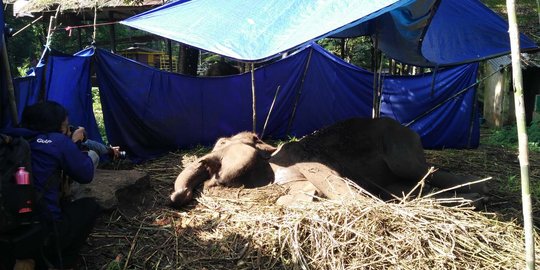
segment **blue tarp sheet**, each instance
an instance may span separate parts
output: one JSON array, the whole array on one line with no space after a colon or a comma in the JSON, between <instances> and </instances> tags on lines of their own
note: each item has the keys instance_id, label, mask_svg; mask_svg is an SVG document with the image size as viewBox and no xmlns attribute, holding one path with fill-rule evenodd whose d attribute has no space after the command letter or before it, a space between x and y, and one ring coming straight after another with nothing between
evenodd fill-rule
<instances>
[{"instance_id":1,"label":"blue tarp sheet","mask_svg":"<svg viewBox=\"0 0 540 270\"><path fill-rule=\"evenodd\" d=\"M212 0L206 0L188 1L183 0L173 2L155 9L135 16L121 22L126 25L137 28L208 51L242 60L257 60L273 56L301 45L306 45L317 38L329 32L339 29L345 25L357 24L375 17L380 14L414 1L415 0L368 0L358 1L328 0L324 1L302 0L277 1L261 0L253 0L248 2L241 0L230 0L226 1Z\"/></svg>"},{"instance_id":2,"label":"blue tarp sheet","mask_svg":"<svg viewBox=\"0 0 540 270\"><path fill-rule=\"evenodd\" d=\"M109 142L123 147L136 162L159 156L171 150L214 143L217 137L232 135L237 132L253 129L252 110L251 77L249 73L233 76L208 78L194 77L164 72L102 50L97 50L96 68L106 129ZM264 137L278 139L293 136L300 137L337 121L352 117L371 117L373 77L372 73L346 63L315 45L255 71L256 105L256 129L258 134L264 133ZM404 125L433 108L432 113L413 122L410 126L419 133L426 148L458 148L477 147L479 138L473 86L454 98L452 96L475 83L478 65L470 64L442 70L436 73L412 77L385 77L383 84L382 115L399 119ZM264 124L275 96L277 97L266 128Z\"/></svg>"},{"instance_id":3,"label":"blue tarp sheet","mask_svg":"<svg viewBox=\"0 0 540 270\"><path fill-rule=\"evenodd\" d=\"M97 126L93 111L90 76L90 64L92 60L93 49L81 51L79 56L52 55L48 57L47 65L37 67L31 75L13 80L18 113L18 119L20 119L25 106L31 105L39 101L42 85L45 84L45 93L43 93L44 99L55 101L63 105L68 110L70 125L85 127L89 138L100 142L103 142ZM4 117L3 122L3 126L12 126L11 117ZM3 104L7 104L7 100L3 100ZM43 80L44 75L46 79L44 83Z\"/></svg>"},{"instance_id":4,"label":"blue tarp sheet","mask_svg":"<svg viewBox=\"0 0 540 270\"><path fill-rule=\"evenodd\" d=\"M447 66L478 61L509 53L510 48L507 22L477 0L361 0L292 0L288 1L276 0L260 0L250 1L248 7L243 0L202 0L192 1L180 0L126 19L120 23L136 28L208 51L240 60L255 61L272 57L289 50L308 46L313 41L327 36L338 37L369 35L377 39L381 50L387 55L404 63L426 67ZM521 34L520 43L522 50L538 49L533 41Z\"/></svg>"}]
</instances>

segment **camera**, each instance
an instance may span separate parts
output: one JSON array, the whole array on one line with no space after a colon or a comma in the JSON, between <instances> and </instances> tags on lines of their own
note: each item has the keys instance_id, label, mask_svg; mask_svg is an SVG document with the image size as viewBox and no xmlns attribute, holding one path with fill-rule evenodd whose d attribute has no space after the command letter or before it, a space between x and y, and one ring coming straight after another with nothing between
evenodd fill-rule
<instances>
[{"instance_id":1,"label":"camera","mask_svg":"<svg viewBox=\"0 0 540 270\"><path fill-rule=\"evenodd\" d=\"M74 133L79 127L76 127L72 125L69 125L68 128L70 136L71 137L72 137ZM86 130L83 135L84 135L82 142L85 142L87 139Z\"/></svg>"},{"instance_id":2,"label":"camera","mask_svg":"<svg viewBox=\"0 0 540 270\"><path fill-rule=\"evenodd\" d=\"M118 158L118 159L122 159L123 160L127 158L127 155L125 151L119 151Z\"/></svg>"},{"instance_id":3,"label":"camera","mask_svg":"<svg viewBox=\"0 0 540 270\"><path fill-rule=\"evenodd\" d=\"M118 151L118 155L116 157L115 155L115 151L112 146L108 146L108 153L110 157L110 158L115 159L123 160L127 158L127 155L125 151ZM115 147L118 149L120 148Z\"/></svg>"}]
</instances>

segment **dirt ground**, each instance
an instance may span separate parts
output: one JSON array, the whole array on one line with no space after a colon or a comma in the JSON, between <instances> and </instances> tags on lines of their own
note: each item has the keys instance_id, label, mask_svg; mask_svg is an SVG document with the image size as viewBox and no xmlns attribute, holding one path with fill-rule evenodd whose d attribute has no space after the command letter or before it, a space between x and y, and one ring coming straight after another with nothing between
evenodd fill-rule
<instances>
[{"instance_id":1,"label":"dirt ground","mask_svg":"<svg viewBox=\"0 0 540 270\"><path fill-rule=\"evenodd\" d=\"M203 267L203 269L237 269L236 265L230 265L223 261L217 261L210 255L201 257L201 254L210 254L205 243L177 243L188 240L171 234L171 230L166 229L167 223L155 225L168 217L186 217L190 207L180 211L171 209L166 205L175 177L181 169L181 162L188 162L204 154L204 151L185 153L172 153L161 159L134 167L146 171L150 176L150 186L143 190L129 190L121 194L121 204L119 208L102 215L81 254L82 269L174 269L181 265L181 259L189 260L191 251L198 262L212 267ZM512 221L522 225L521 194L519 190L509 190L508 181L519 181L520 169L516 150L482 144L478 149L468 150L426 150L426 156L429 162L437 168L444 168L458 174L467 174L476 176L480 179L492 177L488 182L490 188L489 201L482 210L494 214L503 221ZM530 181L536 183L540 180L540 154L532 152L529 154L530 174ZM179 244L189 245L192 250L175 255L176 262L171 262L169 258L156 258L164 249L174 253L173 247ZM537 194L533 198L534 223L537 228L540 224L540 202ZM219 196L239 196L241 190L224 190ZM130 168L130 164L123 163L113 167L117 169ZM273 189L265 193L269 196L275 195L277 191ZM202 269L185 265L180 269ZM259 193L255 196L266 196Z\"/></svg>"}]
</instances>

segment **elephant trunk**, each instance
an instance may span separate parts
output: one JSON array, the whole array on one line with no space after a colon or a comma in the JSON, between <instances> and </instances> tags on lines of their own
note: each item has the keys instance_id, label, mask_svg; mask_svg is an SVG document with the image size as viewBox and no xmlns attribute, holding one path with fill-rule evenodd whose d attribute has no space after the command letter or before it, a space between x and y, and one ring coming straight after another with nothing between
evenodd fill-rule
<instances>
[{"instance_id":1,"label":"elephant trunk","mask_svg":"<svg viewBox=\"0 0 540 270\"><path fill-rule=\"evenodd\" d=\"M175 181L174 187L174 191L170 197L171 203L169 204L173 207L177 208L182 206L189 202L193 197L193 190L202 183L210 178L210 175L207 168L202 161L202 159L200 159L186 167L178 176Z\"/></svg>"}]
</instances>

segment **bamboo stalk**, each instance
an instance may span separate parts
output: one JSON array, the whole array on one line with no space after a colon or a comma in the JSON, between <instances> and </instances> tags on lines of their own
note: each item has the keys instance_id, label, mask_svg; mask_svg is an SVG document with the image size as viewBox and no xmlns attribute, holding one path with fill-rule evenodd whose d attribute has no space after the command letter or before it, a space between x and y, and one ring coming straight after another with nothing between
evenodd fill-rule
<instances>
[{"instance_id":1,"label":"bamboo stalk","mask_svg":"<svg viewBox=\"0 0 540 270\"><path fill-rule=\"evenodd\" d=\"M94 45L96 41L97 27L97 16L98 2L97 0L95 1L94 14L94 18L93 23L94 21L93 29L92 42Z\"/></svg>"},{"instance_id":2,"label":"bamboo stalk","mask_svg":"<svg viewBox=\"0 0 540 270\"><path fill-rule=\"evenodd\" d=\"M306 76L309 68L313 50L313 48L311 48L304 68L300 86L296 94L295 102L293 108L287 127L286 132L287 136L288 135L292 126L295 116L297 107L301 96L305 79Z\"/></svg>"},{"instance_id":3,"label":"bamboo stalk","mask_svg":"<svg viewBox=\"0 0 540 270\"><path fill-rule=\"evenodd\" d=\"M522 202L524 222L526 269L531 270L535 269L534 239L531 194L529 182L528 141L525 118L523 86L520 56L519 34L518 30L515 4L514 0L506 0L508 16L510 43L511 47L512 69L515 109L517 131L518 133L519 157L520 166Z\"/></svg>"},{"instance_id":4,"label":"bamboo stalk","mask_svg":"<svg viewBox=\"0 0 540 270\"><path fill-rule=\"evenodd\" d=\"M253 132L256 133L256 104L255 85L255 78L254 67L254 63L251 63L251 81L252 99L252 109L253 127Z\"/></svg>"},{"instance_id":5,"label":"bamboo stalk","mask_svg":"<svg viewBox=\"0 0 540 270\"><path fill-rule=\"evenodd\" d=\"M33 21L22 28L20 29L11 36L14 37L26 29L31 26L39 20L43 18L43 15L41 15L41 16L34 20Z\"/></svg>"},{"instance_id":6,"label":"bamboo stalk","mask_svg":"<svg viewBox=\"0 0 540 270\"><path fill-rule=\"evenodd\" d=\"M264 138L265 129L266 129L271 113L273 110L274 105L278 95L281 85L279 85L276 90L275 95L272 102L270 107L264 124L263 129L260 136L262 138Z\"/></svg>"}]
</instances>

